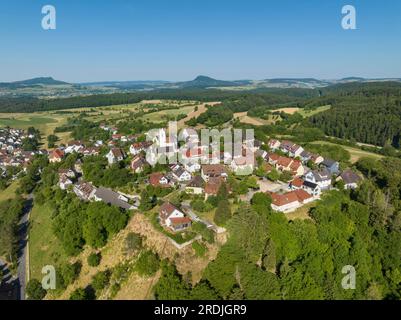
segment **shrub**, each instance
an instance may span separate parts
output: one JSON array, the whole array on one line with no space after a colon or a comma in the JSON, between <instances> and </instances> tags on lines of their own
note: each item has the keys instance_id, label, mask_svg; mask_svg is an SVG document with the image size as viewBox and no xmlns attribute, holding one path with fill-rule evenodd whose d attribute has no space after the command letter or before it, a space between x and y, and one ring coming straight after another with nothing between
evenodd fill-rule
<instances>
[{"instance_id":1,"label":"shrub","mask_svg":"<svg viewBox=\"0 0 401 320\"><path fill-rule=\"evenodd\" d=\"M101 261L101 254L99 253L93 253L89 255L87 259L88 265L92 267L95 267L99 265Z\"/></svg>"},{"instance_id":2,"label":"shrub","mask_svg":"<svg viewBox=\"0 0 401 320\"><path fill-rule=\"evenodd\" d=\"M92 284L93 289L95 289L97 293L98 292L104 289L109 283L110 279L110 274L108 270L100 272L93 276L91 286Z\"/></svg>"},{"instance_id":3,"label":"shrub","mask_svg":"<svg viewBox=\"0 0 401 320\"><path fill-rule=\"evenodd\" d=\"M156 273L159 268L160 264L160 262L156 254L155 254L151 251L144 251L139 257L136 263L135 268L135 269L140 275L145 276L150 276Z\"/></svg>"},{"instance_id":4,"label":"shrub","mask_svg":"<svg viewBox=\"0 0 401 320\"><path fill-rule=\"evenodd\" d=\"M141 250L143 246L142 241L143 241L141 235L131 232L127 235L127 236L125 240L126 244L126 248L130 251L132 251Z\"/></svg>"},{"instance_id":5,"label":"shrub","mask_svg":"<svg viewBox=\"0 0 401 320\"><path fill-rule=\"evenodd\" d=\"M29 300L41 300L45 297L47 292L45 291L47 290L43 289L42 285L37 279L33 279L28 282L26 289L27 294L29 298Z\"/></svg>"}]
</instances>

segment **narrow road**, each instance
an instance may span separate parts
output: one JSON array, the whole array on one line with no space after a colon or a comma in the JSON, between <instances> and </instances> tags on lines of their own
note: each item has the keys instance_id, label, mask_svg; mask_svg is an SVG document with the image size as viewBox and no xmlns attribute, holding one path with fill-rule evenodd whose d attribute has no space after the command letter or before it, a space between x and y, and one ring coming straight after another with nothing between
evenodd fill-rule
<instances>
[{"instance_id":1,"label":"narrow road","mask_svg":"<svg viewBox=\"0 0 401 320\"><path fill-rule=\"evenodd\" d=\"M20 291L20 300L25 300L25 292L27 281L27 249L28 241L29 219L29 215L33 205L33 196L31 193L27 198L24 208L23 213L19 221L18 230L20 237L18 248L18 276Z\"/></svg>"}]
</instances>

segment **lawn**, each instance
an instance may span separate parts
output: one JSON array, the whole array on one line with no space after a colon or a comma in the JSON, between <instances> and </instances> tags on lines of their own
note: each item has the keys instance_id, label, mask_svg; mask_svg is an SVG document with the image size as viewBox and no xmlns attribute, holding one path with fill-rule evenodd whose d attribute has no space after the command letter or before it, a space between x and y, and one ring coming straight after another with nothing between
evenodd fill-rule
<instances>
[{"instance_id":1,"label":"lawn","mask_svg":"<svg viewBox=\"0 0 401 320\"><path fill-rule=\"evenodd\" d=\"M335 145L340 146L346 150L350 153L351 157L350 161L353 163L357 162L360 158L366 157L378 160L379 159L383 158L383 156L381 155L366 151L357 148L346 146L341 145L325 141L314 141L316 142L312 142L312 144L318 144Z\"/></svg>"},{"instance_id":2,"label":"lawn","mask_svg":"<svg viewBox=\"0 0 401 320\"><path fill-rule=\"evenodd\" d=\"M41 269L45 266L50 265L56 266L68 260L59 241L54 235L52 227L51 212L50 208L46 205L41 206L35 205L31 212L30 219L29 246L29 254L30 278L42 279Z\"/></svg>"},{"instance_id":3,"label":"lawn","mask_svg":"<svg viewBox=\"0 0 401 320\"><path fill-rule=\"evenodd\" d=\"M311 220L311 217L309 216L309 212L311 208L313 208L317 206L317 201L314 201L310 203L303 206L292 212L283 214L287 217L288 220L292 221L297 219L304 220Z\"/></svg>"}]
</instances>

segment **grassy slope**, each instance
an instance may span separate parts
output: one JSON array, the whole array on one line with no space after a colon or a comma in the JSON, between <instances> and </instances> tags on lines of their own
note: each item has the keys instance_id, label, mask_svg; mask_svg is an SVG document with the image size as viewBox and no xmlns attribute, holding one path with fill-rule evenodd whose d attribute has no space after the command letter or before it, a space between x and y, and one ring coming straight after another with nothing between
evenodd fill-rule
<instances>
[{"instance_id":1,"label":"grassy slope","mask_svg":"<svg viewBox=\"0 0 401 320\"><path fill-rule=\"evenodd\" d=\"M316 141L311 143L317 144L336 145L341 147L348 151L351 155L351 162L353 163L357 162L360 158L365 157L367 157L375 159L379 159L383 158L383 156L356 148L335 144L330 142L322 141Z\"/></svg>"},{"instance_id":2,"label":"grassy slope","mask_svg":"<svg viewBox=\"0 0 401 320\"><path fill-rule=\"evenodd\" d=\"M15 197L15 192L18 187L18 181L15 181L11 183L9 187L4 190L0 191L0 202L11 199Z\"/></svg>"},{"instance_id":3,"label":"grassy slope","mask_svg":"<svg viewBox=\"0 0 401 320\"><path fill-rule=\"evenodd\" d=\"M49 265L53 265L55 266L68 260L59 241L55 236L52 229L51 212L50 208L46 205L42 206L35 205L31 212L30 221L30 231L29 235L30 251L30 270L31 278L41 279L42 277L41 271L44 266Z\"/></svg>"}]
</instances>

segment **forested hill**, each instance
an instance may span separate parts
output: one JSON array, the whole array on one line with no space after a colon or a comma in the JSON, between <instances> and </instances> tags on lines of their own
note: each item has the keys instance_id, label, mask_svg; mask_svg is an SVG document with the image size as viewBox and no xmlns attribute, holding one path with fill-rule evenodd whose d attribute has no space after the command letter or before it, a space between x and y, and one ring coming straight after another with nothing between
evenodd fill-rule
<instances>
[{"instance_id":1,"label":"forested hill","mask_svg":"<svg viewBox=\"0 0 401 320\"><path fill-rule=\"evenodd\" d=\"M308 119L311 125L321 128L327 135L348 139L354 139L360 142L382 146L389 144L397 148L401 148L401 84L396 82L377 82L373 83L355 83L338 85L326 88L321 91L322 97L308 101L305 106L325 105L329 104L333 107L328 111L317 114Z\"/></svg>"}]
</instances>

